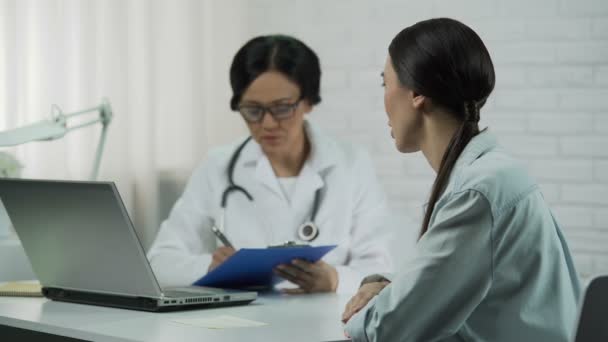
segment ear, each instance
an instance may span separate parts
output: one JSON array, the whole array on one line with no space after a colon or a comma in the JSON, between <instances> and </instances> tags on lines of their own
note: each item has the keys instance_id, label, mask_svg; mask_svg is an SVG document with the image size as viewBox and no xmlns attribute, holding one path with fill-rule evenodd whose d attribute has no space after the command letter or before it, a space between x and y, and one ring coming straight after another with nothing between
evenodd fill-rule
<instances>
[{"instance_id":1,"label":"ear","mask_svg":"<svg viewBox=\"0 0 608 342\"><path fill-rule=\"evenodd\" d=\"M424 106L426 101L426 96L420 94L412 91L411 93L412 97L412 103L414 108L421 111Z\"/></svg>"},{"instance_id":2,"label":"ear","mask_svg":"<svg viewBox=\"0 0 608 342\"><path fill-rule=\"evenodd\" d=\"M309 100L303 100L300 105L301 105L305 114L307 114L311 112L313 108L313 105L310 104Z\"/></svg>"}]
</instances>

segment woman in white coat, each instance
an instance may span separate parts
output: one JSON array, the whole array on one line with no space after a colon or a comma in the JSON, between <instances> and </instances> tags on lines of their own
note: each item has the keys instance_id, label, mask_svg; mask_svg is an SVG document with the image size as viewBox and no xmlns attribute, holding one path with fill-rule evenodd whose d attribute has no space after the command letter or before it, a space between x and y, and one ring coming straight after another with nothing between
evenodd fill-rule
<instances>
[{"instance_id":1,"label":"woman in white coat","mask_svg":"<svg viewBox=\"0 0 608 342\"><path fill-rule=\"evenodd\" d=\"M148 254L152 267L160 283L165 286L189 285L220 264L242 247L261 248L289 241L319 245L336 244L337 248L316 263L294 260L292 264L277 266L276 274L298 286L284 291L291 293L330 292L354 293L365 274L391 271L387 248L389 238L388 215L385 198L374 172L369 156L352 145L340 142L327 135L304 118L320 101L320 66L316 54L298 39L285 36L263 36L252 39L237 52L229 72L233 93L231 108L241 114L249 129L252 138L242 138L233 144L211 151L208 159L195 170L185 190L161 228ZM235 248L224 246L211 231L214 226L223 232ZM304 224L311 222L312 226L302 228Z\"/></svg>"}]
</instances>

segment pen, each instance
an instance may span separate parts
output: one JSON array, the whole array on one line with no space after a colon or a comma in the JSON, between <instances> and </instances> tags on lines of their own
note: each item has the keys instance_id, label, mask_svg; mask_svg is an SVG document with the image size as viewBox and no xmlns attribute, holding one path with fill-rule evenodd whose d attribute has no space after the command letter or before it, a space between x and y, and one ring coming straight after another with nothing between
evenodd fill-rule
<instances>
[{"instance_id":1,"label":"pen","mask_svg":"<svg viewBox=\"0 0 608 342\"><path fill-rule=\"evenodd\" d=\"M213 226L212 229L213 232L222 243L227 247L234 248L233 246L227 238L217 227Z\"/></svg>"}]
</instances>

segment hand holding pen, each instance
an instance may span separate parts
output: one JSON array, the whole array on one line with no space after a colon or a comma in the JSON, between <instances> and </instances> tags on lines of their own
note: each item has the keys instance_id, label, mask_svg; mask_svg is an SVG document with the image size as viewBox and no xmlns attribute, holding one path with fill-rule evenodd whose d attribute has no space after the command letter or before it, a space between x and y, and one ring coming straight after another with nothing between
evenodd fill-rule
<instances>
[{"instance_id":1,"label":"hand holding pen","mask_svg":"<svg viewBox=\"0 0 608 342\"><path fill-rule=\"evenodd\" d=\"M236 251L233 246L224 234L216 227L212 227L212 231L216 236L224 245L216 249L212 255L212 259L210 264L208 268L208 272L211 271L222 263L235 253Z\"/></svg>"}]
</instances>

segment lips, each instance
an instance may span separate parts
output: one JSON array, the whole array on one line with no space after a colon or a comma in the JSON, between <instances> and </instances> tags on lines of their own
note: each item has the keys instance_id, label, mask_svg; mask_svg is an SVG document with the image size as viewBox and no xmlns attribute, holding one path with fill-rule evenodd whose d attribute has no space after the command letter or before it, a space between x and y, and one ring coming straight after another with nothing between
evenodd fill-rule
<instances>
[{"instance_id":1,"label":"lips","mask_svg":"<svg viewBox=\"0 0 608 342\"><path fill-rule=\"evenodd\" d=\"M275 142L279 140L280 138L279 136L267 135L261 137L262 140L268 142Z\"/></svg>"}]
</instances>

